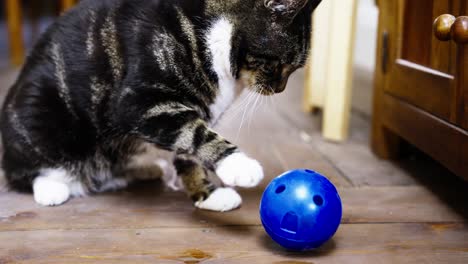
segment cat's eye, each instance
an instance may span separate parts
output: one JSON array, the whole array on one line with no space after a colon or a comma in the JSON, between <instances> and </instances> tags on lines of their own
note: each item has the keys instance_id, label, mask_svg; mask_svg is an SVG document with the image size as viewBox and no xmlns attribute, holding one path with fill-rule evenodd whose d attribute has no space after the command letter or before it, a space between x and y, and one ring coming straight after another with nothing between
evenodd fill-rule
<instances>
[{"instance_id":1,"label":"cat's eye","mask_svg":"<svg viewBox=\"0 0 468 264\"><path fill-rule=\"evenodd\" d=\"M270 61L264 65L264 70L268 72L273 72L277 70L279 65L279 62L277 61Z\"/></svg>"},{"instance_id":2,"label":"cat's eye","mask_svg":"<svg viewBox=\"0 0 468 264\"><path fill-rule=\"evenodd\" d=\"M246 59L246 64L249 69L256 69L262 65L262 62L256 58L251 56L247 56Z\"/></svg>"},{"instance_id":3,"label":"cat's eye","mask_svg":"<svg viewBox=\"0 0 468 264\"><path fill-rule=\"evenodd\" d=\"M276 71L279 65L279 61L275 59L269 59L257 57L251 55L247 55L246 58L246 65L248 69L259 70L261 70L265 72L271 72Z\"/></svg>"}]
</instances>

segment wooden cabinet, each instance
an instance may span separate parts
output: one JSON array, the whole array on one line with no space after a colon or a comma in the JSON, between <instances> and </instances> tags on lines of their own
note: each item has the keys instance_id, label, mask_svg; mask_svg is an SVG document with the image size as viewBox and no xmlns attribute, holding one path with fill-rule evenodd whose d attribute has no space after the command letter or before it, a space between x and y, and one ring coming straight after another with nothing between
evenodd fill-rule
<instances>
[{"instance_id":1,"label":"wooden cabinet","mask_svg":"<svg viewBox=\"0 0 468 264\"><path fill-rule=\"evenodd\" d=\"M380 10L378 56L375 80L375 92L372 146L375 152L383 158L391 158L396 156L403 139L419 148L443 164L456 174L468 179L468 31L468 0L386 0L378 2Z\"/></svg>"}]
</instances>

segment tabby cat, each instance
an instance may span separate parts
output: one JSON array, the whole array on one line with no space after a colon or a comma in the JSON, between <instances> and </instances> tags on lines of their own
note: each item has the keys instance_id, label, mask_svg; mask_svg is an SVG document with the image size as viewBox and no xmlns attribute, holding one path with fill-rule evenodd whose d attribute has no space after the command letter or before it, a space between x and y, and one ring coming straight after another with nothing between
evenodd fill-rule
<instances>
[{"instance_id":1,"label":"tabby cat","mask_svg":"<svg viewBox=\"0 0 468 264\"><path fill-rule=\"evenodd\" d=\"M142 166L138 172L134 158L156 147L174 153L174 166L187 192L198 208L219 211L236 209L241 203L241 198L232 187L254 187L263 179L262 166L211 129L244 87L264 95L272 95L283 91L291 73L305 64L310 43L311 13L322 0L85 0L59 18L43 35L33 49L18 79L9 92L2 111L1 128L4 149L3 166L10 188L21 191L33 191L36 203L47 206L59 205L73 197L122 188L134 180L151 178ZM220 186L209 179L208 174L216 174L224 184Z\"/></svg>"}]
</instances>

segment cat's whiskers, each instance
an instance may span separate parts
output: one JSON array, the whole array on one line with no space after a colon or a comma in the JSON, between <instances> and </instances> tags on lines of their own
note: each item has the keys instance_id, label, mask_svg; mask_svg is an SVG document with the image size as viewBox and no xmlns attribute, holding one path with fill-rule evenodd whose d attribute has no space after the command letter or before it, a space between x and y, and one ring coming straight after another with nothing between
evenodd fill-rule
<instances>
[{"instance_id":1,"label":"cat's whiskers","mask_svg":"<svg viewBox=\"0 0 468 264\"><path fill-rule=\"evenodd\" d=\"M265 88L261 86L257 86L261 89L260 90L257 94L257 98L255 102L254 106L251 112L252 113L250 117L249 124L249 134L250 132L250 128L251 122L257 112L263 105L265 95L264 94ZM260 98L260 100L258 104L257 103Z\"/></svg>"},{"instance_id":2,"label":"cat's whiskers","mask_svg":"<svg viewBox=\"0 0 468 264\"><path fill-rule=\"evenodd\" d=\"M248 90L247 89L248 94L249 95L245 96L244 97L240 103L236 103L234 107L231 109L230 110L231 112L236 111L237 111L244 106L247 102L249 98L249 97L253 96L253 93Z\"/></svg>"},{"instance_id":3,"label":"cat's whiskers","mask_svg":"<svg viewBox=\"0 0 468 264\"><path fill-rule=\"evenodd\" d=\"M262 111L265 105L265 100L267 102L266 96L262 96L261 103L260 103L261 105Z\"/></svg>"},{"instance_id":4,"label":"cat's whiskers","mask_svg":"<svg viewBox=\"0 0 468 264\"><path fill-rule=\"evenodd\" d=\"M236 140L238 140L240 133L241 129L242 129L246 114L249 106L252 101L255 97L256 96L249 96L249 98L247 104L245 105L241 121L236 137ZM255 93L250 91L248 92L254 95L255 95Z\"/></svg>"},{"instance_id":5,"label":"cat's whiskers","mask_svg":"<svg viewBox=\"0 0 468 264\"><path fill-rule=\"evenodd\" d=\"M264 101L266 96L263 95L263 93L260 97L260 101L259 104L255 112L257 113L258 112L257 110L262 111L262 110L264 106Z\"/></svg>"},{"instance_id":6,"label":"cat's whiskers","mask_svg":"<svg viewBox=\"0 0 468 264\"><path fill-rule=\"evenodd\" d=\"M261 91L255 93L255 101L251 111L250 112L248 124L248 133L250 136L250 129L252 120L256 112L258 100L260 99L263 89L261 86Z\"/></svg>"},{"instance_id":7,"label":"cat's whiskers","mask_svg":"<svg viewBox=\"0 0 468 264\"><path fill-rule=\"evenodd\" d=\"M277 100L276 95L272 96L270 96L270 100L272 104L272 110L276 112L278 112L278 108L277 105L278 101Z\"/></svg>"},{"instance_id":8,"label":"cat's whiskers","mask_svg":"<svg viewBox=\"0 0 468 264\"><path fill-rule=\"evenodd\" d=\"M223 119L224 122L228 122L233 120L235 118L241 113L243 112L244 108L248 103L249 98L253 96L253 92L252 94L249 90L248 93L242 100L240 103L236 103L233 107L229 109L226 115L226 118Z\"/></svg>"},{"instance_id":9,"label":"cat's whiskers","mask_svg":"<svg viewBox=\"0 0 468 264\"><path fill-rule=\"evenodd\" d=\"M268 97L267 104L269 109L274 110L274 105L272 97Z\"/></svg>"}]
</instances>

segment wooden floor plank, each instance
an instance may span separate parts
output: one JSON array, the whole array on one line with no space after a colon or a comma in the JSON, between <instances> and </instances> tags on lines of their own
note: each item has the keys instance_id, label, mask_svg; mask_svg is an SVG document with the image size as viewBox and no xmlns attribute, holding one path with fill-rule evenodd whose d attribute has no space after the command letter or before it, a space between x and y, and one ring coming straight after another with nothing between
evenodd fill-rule
<instances>
[{"instance_id":1,"label":"wooden floor plank","mask_svg":"<svg viewBox=\"0 0 468 264\"><path fill-rule=\"evenodd\" d=\"M325 175L332 180L332 182L338 186L350 186L350 182L327 160L309 144L305 143L300 136L300 132L295 126L291 126L281 115L277 115L268 107L260 107L253 113L247 112L242 123L242 110L238 115L233 117L229 112L217 128L221 134L237 144L241 149L260 161L264 168L268 179L270 179L281 174L286 171L301 168L309 168L317 171ZM263 187L270 181L265 181ZM238 128L243 124L241 129Z\"/></svg>"},{"instance_id":2,"label":"wooden floor plank","mask_svg":"<svg viewBox=\"0 0 468 264\"><path fill-rule=\"evenodd\" d=\"M425 224L361 224L357 225L342 225L333 240L316 252L302 253L289 252L282 249L269 239L261 227L196 228L142 229L59 230L49 231L5 232L0 233L0 263L126 263L198 263L203 261L206 263L373 263L466 263L468 256L467 226L462 224L441 225Z\"/></svg>"},{"instance_id":3,"label":"wooden floor plank","mask_svg":"<svg viewBox=\"0 0 468 264\"><path fill-rule=\"evenodd\" d=\"M290 80L289 85L285 93L278 96L275 99L277 103L274 108L270 106L269 111L276 109L278 114L300 133L305 144L309 144L313 149L331 163L336 169L356 186L394 186L421 185L420 181L429 178L447 178L456 177L447 170L439 165L435 162L427 159L421 161L413 156L407 156L400 160L396 161L386 161L378 159L372 152L369 147L370 129L369 117L356 112L352 113L350 127L350 138L345 142L338 144L324 140L320 133L321 129L321 116L303 112L300 105L293 102L300 102L302 98L302 91L297 88L302 86L303 80L303 71L298 71ZM452 187L447 184L447 188Z\"/></svg>"},{"instance_id":4,"label":"wooden floor plank","mask_svg":"<svg viewBox=\"0 0 468 264\"><path fill-rule=\"evenodd\" d=\"M36 205L31 196L12 193L0 194L0 232L18 230L78 229L121 228L193 227L224 226L239 226L260 225L258 209L261 194L255 191L243 191L244 204L241 209L224 214L195 210L184 194L167 192L159 195L160 191L154 193L150 190L134 190L130 191L85 198L77 198L62 206L54 208L47 208ZM463 199L449 206L441 202L439 198L424 188L418 187L369 187L365 188L340 188L344 208L343 223L387 223L391 222L406 223L424 222L429 223L445 223L466 222L468 212Z\"/></svg>"}]
</instances>

